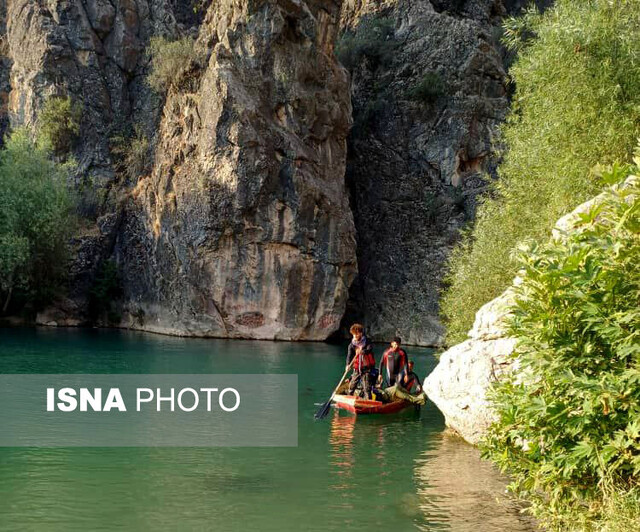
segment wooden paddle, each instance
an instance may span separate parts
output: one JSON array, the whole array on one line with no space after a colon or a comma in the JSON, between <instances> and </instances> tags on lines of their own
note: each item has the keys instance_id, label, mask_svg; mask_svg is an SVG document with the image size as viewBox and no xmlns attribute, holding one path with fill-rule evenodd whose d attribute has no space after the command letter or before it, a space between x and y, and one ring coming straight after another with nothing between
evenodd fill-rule
<instances>
[{"instance_id":1,"label":"wooden paddle","mask_svg":"<svg viewBox=\"0 0 640 532\"><path fill-rule=\"evenodd\" d=\"M330 409L331 403L336 393L343 383L349 371L352 367L358 355L355 355L352 360L347 367L340 381L334 390L330 397L328 401L321 406L319 410L315 413L314 417L316 420L325 418L328 413Z\"/></svg>"}]
</instances>

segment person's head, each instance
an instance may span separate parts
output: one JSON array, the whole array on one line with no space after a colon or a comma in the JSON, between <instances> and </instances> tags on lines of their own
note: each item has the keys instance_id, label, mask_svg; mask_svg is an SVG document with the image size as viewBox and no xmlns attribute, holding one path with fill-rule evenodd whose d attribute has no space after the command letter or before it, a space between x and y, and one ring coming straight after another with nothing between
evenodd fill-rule
<instances>
[{"instance_id":1,"label":"person's head","mask_svg":"<svg viewBox=\"0 0 640 532\"><path fill-rule=\"evenodd\" d=\"M397 350L400 348L401 342L401 338L397 336L393 338L391 342L391 346L393 350Z\"/></svg>"},{"instance_id":2,"label":"person's head","mask_svg":"<svg viewBox=\"0 0 640 532\"><path fill-rule=\"evenodd\" d=\"M350 332L353 337L356 341L359 341L362 337L364 333L364 326L358 323L354 323L350 328Z\"/></svg>"},{"instance_id":3,"label":"person's head","mask_svg":"<svg viewBox=\"0 0 640 532\"><path fill-rule=\"evenodd\" d=\"M414 366L414 362L411 360L409 361L408 362L408 367L409 371L413 371Z\"/></svg>"}]
</instances>

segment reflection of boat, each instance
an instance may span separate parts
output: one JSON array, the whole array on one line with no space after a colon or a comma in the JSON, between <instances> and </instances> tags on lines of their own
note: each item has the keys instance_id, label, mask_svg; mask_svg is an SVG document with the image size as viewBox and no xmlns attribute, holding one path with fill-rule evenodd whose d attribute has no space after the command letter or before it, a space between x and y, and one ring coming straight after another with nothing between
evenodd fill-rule
<instances>
[{"instance_id":1,"label":"reflection of boat","mask_svg":"<svg viewBox=\"0 0 640 532\"><path fill-rule=\"evenodd\" d=\"M343 385L339 391L341 393L334 395L333 400L334 407L345 410L358 415L369 414L390 414L400 412L413 404L409 401L398 399L391 402L384 402L376 400L369 400L350 395L342 394L347 391L347 386Z\"/></svg>"}]
</instances>

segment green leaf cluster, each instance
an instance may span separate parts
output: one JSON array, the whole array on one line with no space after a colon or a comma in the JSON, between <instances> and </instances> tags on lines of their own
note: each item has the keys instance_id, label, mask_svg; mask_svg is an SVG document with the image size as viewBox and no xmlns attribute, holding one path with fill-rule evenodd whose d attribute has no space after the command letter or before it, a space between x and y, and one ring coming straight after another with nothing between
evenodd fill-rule
<instances>
[{"instance_id":1,"label":"green leaf cluster","mask_svg":"<svg viewBox=\"0 0 640 532\"><path fill-rule=\"evenodd\" d=\"M79 128L82 112L82 105L72 102L71 97L63 97L55 96L48 99L44 104L38 117L38 130L41 142L48 143L53 151L57 155L64 155L69 153L79 133Z\"/></svg>"},{"instance_id":2,"label":"green leaf cluster","mask_svg":"<svg viewBox=\"0 0 640 532\"><path fill-rule=\"evenodd\" d=\"M498 170L499 178L479 206L474 227L467 230L451 258L446 290L441 305L448 328L448 344L464 340L476 313L483 304L499 295L511 282L518 268L511 251L528 238L541 239L548 234L557 219L577 204L594 194L602 186L598 177L591 171L598 162L608 166L617 161L629 160L640 131L640 4L637 0L559 0L543 14L527 13L526 32L511 28L513 36L525 33L529 36L510 72L516 87L510 115L502 130L501 142L506 147Z\"/></svg>"},{"instance_id":3,"label":"green leaf cluster","mask_svg":"<svg viewBox=\"0 0 640 532\"><path fill-rule=\"evenodd\" d=\"M149 169L151 165L151 144L147 136L140 126L136 125L131 132L117 134L109 138L111 151L117 169L131 183L135 183L137 179L145 174Z\"/></svg>"},{"instance_id":4,"label":"green leaf cluster","mask_svg":"<svg viewBox=\"0 0 640 532\"><path fill-rule=\"evenodd\" d=\"M67 243L73 220L73 199L66 184L73 163L61 164L52 160L50 150L46 143L35 143L26 129L17 129L8 139L4 148L0 153L0 281L1 311L7 311L12 296L18 295L37 306L50 297L59 285L66 269Z\"/></svg>"},{"instance_id":5,"label":"green leaf cluster","mask_svg":"<svg viewBox=\"0 0 640 532\"><path fill-rule=\"evenodd\" d=\"M515 254L522 281L515 289L515 300L507 332L519 340L513 357L515 370L492 389L491 398L498 415L484 443L483 452L513 477L512 490L532 502L531 511L547 525L564 530L588 527L602 517L611 493L639 493L637 481L640 476L640 178L631 177L626 187L612 187L604 193L604 199L579 216L576 229L544 245L533 243L522 245ZM627 498L625 507L640 507L639 499ZM635 513L636 525L640 519L640 513Z\"/></svg>"}]
</instances>

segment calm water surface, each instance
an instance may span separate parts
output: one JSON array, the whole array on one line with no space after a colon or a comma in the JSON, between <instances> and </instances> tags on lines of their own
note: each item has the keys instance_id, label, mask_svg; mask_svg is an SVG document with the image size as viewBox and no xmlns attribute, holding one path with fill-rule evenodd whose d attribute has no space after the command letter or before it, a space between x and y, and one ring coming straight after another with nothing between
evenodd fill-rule
<instances>
[{"instance_id":1,"label":"calm water surface","mask_svg":"<svg viewBox=\"0 0 640 532\"><path fill-rule=\"evenodd\" d=\"M443 418L430 402L418 415L411 411L398 416L357 418L332 412L322 423L312 420L318 403L324 402L344 369L344 347L322 344L183 339L131 332L42 329L0 329L0 373L297 373L299 386L299 444L297 448L114 448L32 449L0 448L0 530L222 530L226 531L347 530L381 530L522 531L534 530L503 497L505 482L491 465L480 461L477 450L444 433ZM420 375L428 373L437 362L427 349L410 348L409 353ZM378 360L383 348L376 348Z\"/></svg>"}]
</instances>

